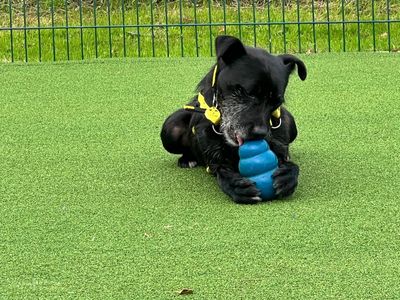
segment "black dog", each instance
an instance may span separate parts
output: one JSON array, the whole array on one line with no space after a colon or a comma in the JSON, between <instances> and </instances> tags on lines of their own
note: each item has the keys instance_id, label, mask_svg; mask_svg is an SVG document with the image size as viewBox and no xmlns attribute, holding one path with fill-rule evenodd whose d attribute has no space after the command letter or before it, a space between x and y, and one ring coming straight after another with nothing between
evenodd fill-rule
<instances>
[{"instance_id":1,"label":"black dog","mask_svg":"<svg viewBox=\"0 0 400 300\"><path fill-rule=\"evenodd\" d=\"M207 170L216 176L218 183L222 190L238 203L256 203L260 202L259 191L251 181L240 176L238 169L238 146L247 140L258 139L266 139L279 160L279 166L273 176L276 195L280 198L289 196L294 192L298 182L299 167L289 160L288 146L297 137L297 128L293 117L282 105L289 76L296 67L300 78L305 81L307 74L306 67L301 60L291 55L274 56L261 49L244 46L239 39L228 36L218 36L216 42L217 62L214 66L198 85L197 89L199 93L188 105L169 116L162 127L161 137L164 148L170 153L182 154L178 161L178 165L185 168L200 165L207 166Z\"/></svg>"}]
</instances>

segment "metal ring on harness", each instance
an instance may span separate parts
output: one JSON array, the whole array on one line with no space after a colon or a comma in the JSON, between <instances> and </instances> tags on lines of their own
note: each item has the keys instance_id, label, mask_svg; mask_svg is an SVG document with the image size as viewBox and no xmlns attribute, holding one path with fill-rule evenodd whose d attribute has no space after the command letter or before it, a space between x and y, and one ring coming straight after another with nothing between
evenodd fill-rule
<instances>
[{"instance_id":1,"label":"metal ring on harness","mask_svg":"<svg viewBox=\"0 0 400 300\"><path fill-rule=\"evenodd\" d=\"M281 126L282 122L282 120L283 119L279 118L279 124L276 126L271 126L272 129L277 129Z\"/></svg>"}]
</instances>

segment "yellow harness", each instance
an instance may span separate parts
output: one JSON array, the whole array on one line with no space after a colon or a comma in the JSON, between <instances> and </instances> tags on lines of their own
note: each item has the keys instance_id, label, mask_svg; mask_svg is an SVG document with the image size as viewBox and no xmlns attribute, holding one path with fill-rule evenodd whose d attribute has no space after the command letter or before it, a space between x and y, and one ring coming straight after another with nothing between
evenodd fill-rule
<instances>
[{"instance_id":1,"label":"yellow harness","mask_svg":"<svg viewBox=\"0 0 400 300\"><path fill-rule=\"evenodd\" d=\"M184 109L188 110L192 110L197 112L204 113L205 118L209 120L212 124L217 125L220 123L221 118L221 114L220 112L215 105L211 106L209 106L206 102L205 97L199 92L197 99L197 100L200 105L199 107L184 105ZM212 88L214 88L216 82L217 66L218 65L216 65L213 72L212 84ZM214 102L216 101L216 97L214 93Z\"/></svg>"},{"instance_id":2,"label":"yellow harness","mask_svg":"<svg viewBox=\"0 0 400 300\"><path fill-rule=\"evenodd\" d=\"M186 105L185 104L184 109L189 110L195 110L193 111L204 113L205 118L209 120L212 124L217 125L220 123L221 118L221 114L219 110L218 110L216 106L209 106L206 102L204 97L200 92L197 99L200 105L200 107L190 106Z\"/></svg>"}]
</instances>

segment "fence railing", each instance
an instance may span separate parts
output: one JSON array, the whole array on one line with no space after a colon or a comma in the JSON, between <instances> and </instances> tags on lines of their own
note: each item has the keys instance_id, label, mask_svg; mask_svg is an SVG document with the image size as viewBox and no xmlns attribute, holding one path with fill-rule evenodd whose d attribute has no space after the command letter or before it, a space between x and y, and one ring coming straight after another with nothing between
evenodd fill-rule
<instances>
[{"instance_id":1,"label":"fence railing","mask_svg":"<svg viewBox=\"0 0 400 300\"><path fill-rule=\"evenodd\" d=\"M357 51L398 51L400 47L400 0L266 0L206 1L160 0L156 1L98 0L85 1L53 0L40 1L36 0L2 0L0 4L0 61L44 61L71 60L110 57L148 57L191 56L214 56L214 37L220 34L227 34L239 37L247 44L262 47L272 52L291 52L302 53L306 52Z\"/></svg>"}]
</instances>

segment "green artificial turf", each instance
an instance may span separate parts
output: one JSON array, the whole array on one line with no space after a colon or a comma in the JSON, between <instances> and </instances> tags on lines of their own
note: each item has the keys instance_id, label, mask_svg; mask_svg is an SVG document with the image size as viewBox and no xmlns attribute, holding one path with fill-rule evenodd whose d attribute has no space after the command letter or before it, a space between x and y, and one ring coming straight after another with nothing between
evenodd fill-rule
<instances>
[{"instance_id":1,"label":"green artificial turf","mask_svg":"<svg viewBox=\"0 0 400 300\"><path fill-rule=\"evenodd\" d=\"M206 174L204 168L180 169L176 166L177 157L163 151L158 132L166 116L189 99L196 84L213 62L209 59L162 59L118 60L78 63L0 65L0 299L67 298L122 299L273 299L394 299L400 295L400 213L398 195L400 189L399 118L400 55L359 53L302 56L309 69L309 78L304 82L293 76L287 92L287 106L296 116L300 133L292 148L292 157L301 167L299 188L291 199L251 206L235 204L219 190L213 177ZM177 292L183 288L193 289L193 295L178 296Z\"/></svg>"}]
</instances>

